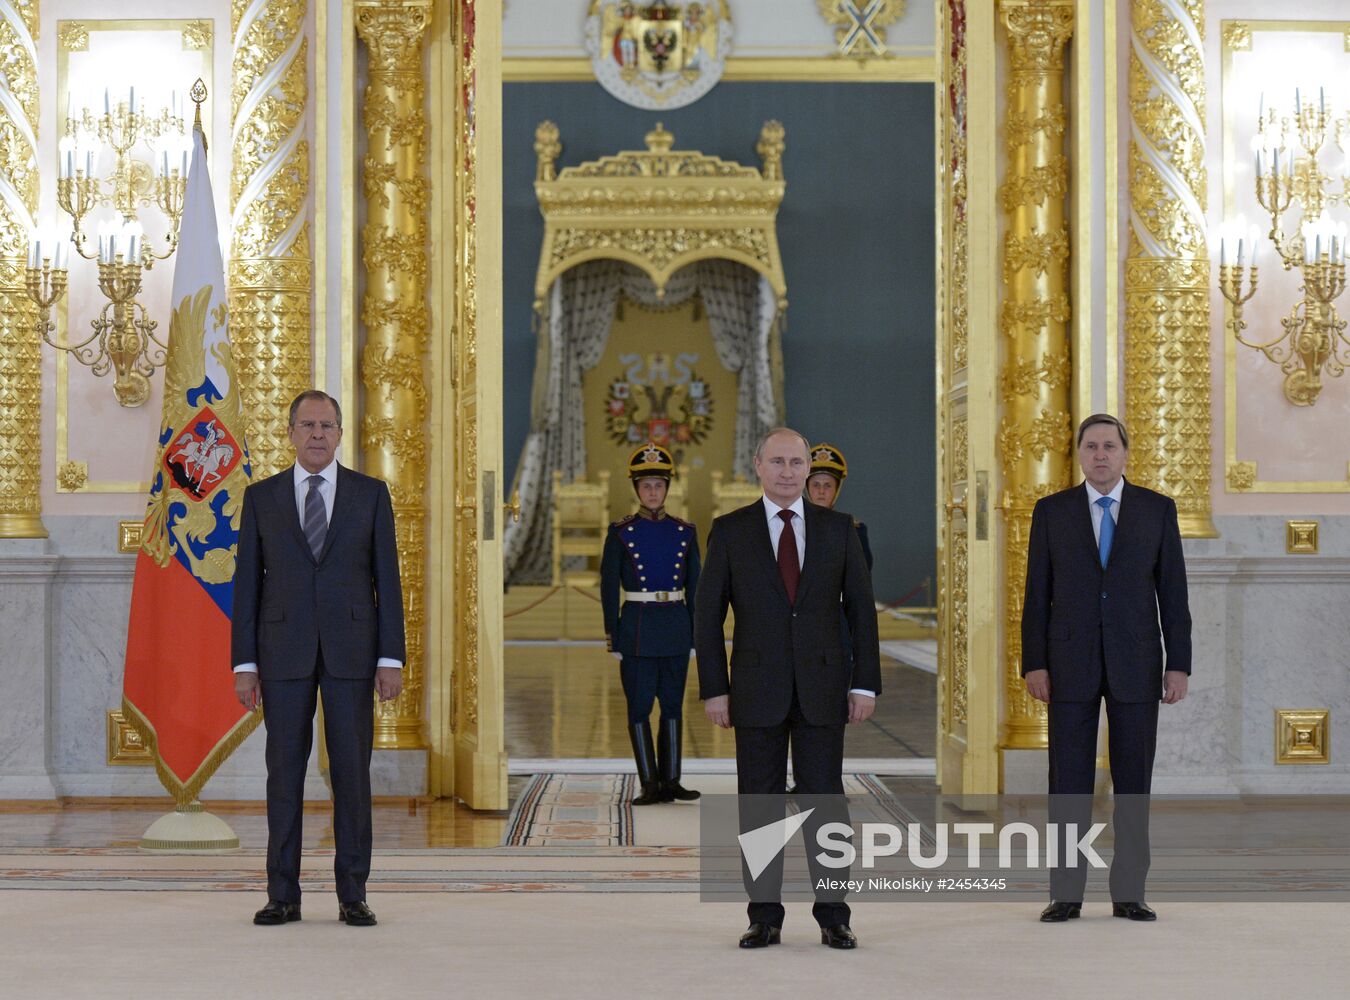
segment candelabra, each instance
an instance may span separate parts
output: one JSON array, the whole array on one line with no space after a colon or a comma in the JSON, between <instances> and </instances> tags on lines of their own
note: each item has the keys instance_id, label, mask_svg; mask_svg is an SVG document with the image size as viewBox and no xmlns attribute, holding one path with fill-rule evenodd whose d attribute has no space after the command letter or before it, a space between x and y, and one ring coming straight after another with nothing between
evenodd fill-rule
<instances>
[{"instance_id":1,"label":"candelabra","mask_svg":"<svg viewBox=\"0 0 1350 1000\"><path fill-rule=\"evenodd\" d=\"M1232 308L1228 327L1240 344L1259 351L1284 372L1284 394L1293 405L1312 406L1320 395L1323 374L1339 377L1350 362L1350 340L1345 337L1346 321L1339 319L1334 303L1346 286L1345 242L1346 226L1329 218L1328 207L1346 204L1350 193L1350 169L1342 168L1339 193L1332 190L1333 177L1322 170L1320 158L1330 130L1344 153L1350 119L1336 121L1328 114L1325 97L1320 90L1317 103L1304 103L1296 88L1293 118L1282 117L1275 108L1266 109L1263 94L1258 114L1258 132L1253 142L1256 200L1272 221L1269 234L1285 270L1301 269L1301 298L1281 321L1281 333L1266 341L1247 339L1243 308L1257 290L1258 231L1231 222L1220 228L1219 287ZM1297 205L1303 220L1296 236L1290 237L1284 230L1284 216Z\"/></svg>"},{"instance_id":2,"label":"candelabra","mask_svg":"<svg viewBox=\"0 0 1350 1000\"><path fill-rule=\"evenodd\" d=\"M35 233L30 248L26 279L28 294L38 306L38 330L45 343L69 353L99 377L115 371L114 393L121 406L140 406L149 397L149 379L165 360L167 346L154 335L157 324L138 300L145 271L175 253L185 196L189 146L176 92L169 106L153 116L145 114L132 86L127 97L114 103L105 89L103 114L97 117L86 107L76 116L68 106L64 134L58 146L58 205L73 221L69 240L81 257L97 261L99 291L107 300L86 339L57 341L50 312L67 291L66 241ZM137 214L153 202L168 221L159 249L147 239ZM102 207L111 208L115 217L98 224L96 248L88 226L93 212ZM196 107L196 126L200 126L200 107L206 96L205 84L199 79L190 92ZM95 173L108 152L114 165L105 179ZM142 144L152 152L150 164L132 154Z\"/></svg>"}]
</instances>

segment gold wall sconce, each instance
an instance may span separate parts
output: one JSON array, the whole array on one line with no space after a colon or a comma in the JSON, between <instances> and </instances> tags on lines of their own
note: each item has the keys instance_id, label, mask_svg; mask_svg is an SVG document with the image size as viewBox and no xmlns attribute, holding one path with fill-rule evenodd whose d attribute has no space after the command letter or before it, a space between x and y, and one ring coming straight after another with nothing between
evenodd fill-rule
<instances>
[{"instance_id":1,"label":"gold wall sconce","mask_svg":"<svg viewBox=\"0 0 1350 1000\"><path fill-rule=\"evenodd\" d=\"M38 333L49 346L66 351L98 377L114 372L114 394L122 407L140 406L149 396L151 375L165 363L167 345L155 334L157 324L138 300L144 272L176 252L185 195L191 139L184 126L183 109L176 91L167 107L148 115L132 86L126 98L113 99L105 89L103 114L95 115L87 106L77 114L68 106L63 137L58 146L58 204L73 221L69 241L81 257L97 262L99 290L107 301L84 340L55 340L51 311L68 289L67 239L35 233L30 246L26 280L28 294L38 307ZM167 220L166 233L158 246L147 237L138 212L153 203ZM191 90L198 125L207 89L200 79ZM102 207L113 211L91 234L92 214ZM100 166L111 160L111 168L105 177L99 174ZM149 153L149 162L133 154L140 148Z\"/></svg>"},{"instance_id":2,"label":"gold wall sconce","mask_svg":"<svg viewBox=\"0 0 1350 1000\"><path fill-rule=\"evenodd\" d=\"M1347 322L1339 317L1334 303L1346 287L1346 225L1329 217L1328 208L1350 204L1350 160L1344 160L1338 174L1323 173L1322 158L1330 136L1343 154L1350 148L1350 116L1338 119L1330 113L1321 89L1316 102L1304 101L1296 88L1293 117L1286 117L1260 99L1257 133L1253 141L1256 197L1271 219L1269 234L1285 270L1302 269L1302 297L1281 321L1282 333L1266 341L1246 339L1242 309L1257 291L1257 227L1246 228L1240 220L1219 226L1220 261L1218 285L1233 310L1228 326L1239 344L1261 352L1284 372L1284 395L1296 406L1314 406L1322 388L1322 376L1339 377L1350 362L1350 338L1345 337ZM1283 217L1295 207L1303 218L1296 237L1285 234Z\"/></svg>"}]
</instances>

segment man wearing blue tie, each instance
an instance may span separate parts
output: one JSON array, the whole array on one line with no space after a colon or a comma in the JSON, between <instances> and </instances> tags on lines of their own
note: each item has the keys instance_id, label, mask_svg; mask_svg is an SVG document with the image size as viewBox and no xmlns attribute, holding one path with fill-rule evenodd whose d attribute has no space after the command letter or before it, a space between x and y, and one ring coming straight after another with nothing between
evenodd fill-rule
<instances>
[{"instance_id":1,"label":"man wearing blue tie","mask_svg":"<svg viewBox=\"0 0 1350 1000\"><path fill-rule=\"evenodd\" d=\"M1186 696L1191 664L1191 629L1185 568L1175 503L1171 498L1126 481L1123 475L1128 455L1127 430L1115 416L1094 413L1078 429L1078 456L1087 482L1039 500L1033 512L1022 622L1022 671L1030 696L1048 704L1049 782L1052 821L1076 822L1081 835L1090 821L1101 700L1107 707L1111 775L1115 797L1115 852L1110 879L1114 916L1151 922L1157 915L1143 902L1143 886L1149 863L1147 799L1151 786L1159 702L1172 705ZM1051 903L1040 916L1043 922L1060 922L1080 916L1087 870L1081 859L1076 866L1051 869Z\"/></svg>"}]
</instances>

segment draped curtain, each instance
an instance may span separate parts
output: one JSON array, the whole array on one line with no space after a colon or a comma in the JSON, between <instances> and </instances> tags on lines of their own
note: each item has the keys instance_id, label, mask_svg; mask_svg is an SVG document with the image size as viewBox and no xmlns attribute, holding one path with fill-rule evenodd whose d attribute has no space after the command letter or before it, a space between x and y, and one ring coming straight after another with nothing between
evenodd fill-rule
<instances>
[{"instance_id":1,"label":"draped curtain","mask_svg":"<svg viewBox=\"0 0 1350 1000\"><path fill-rule=\"evenodd\" d=\"M587 470L582 375L597 365L604 354L620 293L642 305L678 305L699 292L707 313L715 351L722 366L738 375L735 429L735 471L751 476L754 446L763 433L778 423L781 406L777 334L779 319L776 297L766 279L750 268L724 259L698 262L673 274L661 299L649 277L637 268L619 261L604 260L585 263L564 273L552 286L540 324L531 406L531 425L514 478L521 502L521 520L507 525L503 540L507 584L547 583L551 578L551 470L562 469L564 482L585 475Z\"/></svg>"}]
</instances>

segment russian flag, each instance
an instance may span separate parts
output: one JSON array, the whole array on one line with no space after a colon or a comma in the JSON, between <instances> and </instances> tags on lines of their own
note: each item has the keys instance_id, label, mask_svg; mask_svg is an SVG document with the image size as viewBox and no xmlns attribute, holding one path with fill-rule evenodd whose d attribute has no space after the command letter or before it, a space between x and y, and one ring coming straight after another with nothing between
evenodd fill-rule
<instances>
[{"instance_id":1,"label":"russian flag","mask_svg":"<svg viewBox=\"0 0 1350 1000\"><path fill-rule=\"evenodd\" d=\"M123 710L154 755L159 777L180 805L192 802L217 768L261 721L261 713L245 711L234 695L229 659L234 567L242 498L251 473L229 336L226 286L203 133L195 127L172 289L173 307L165 371L163 413L142 538L135 571L124 672Z\"/></svg>"}]
</instances>

